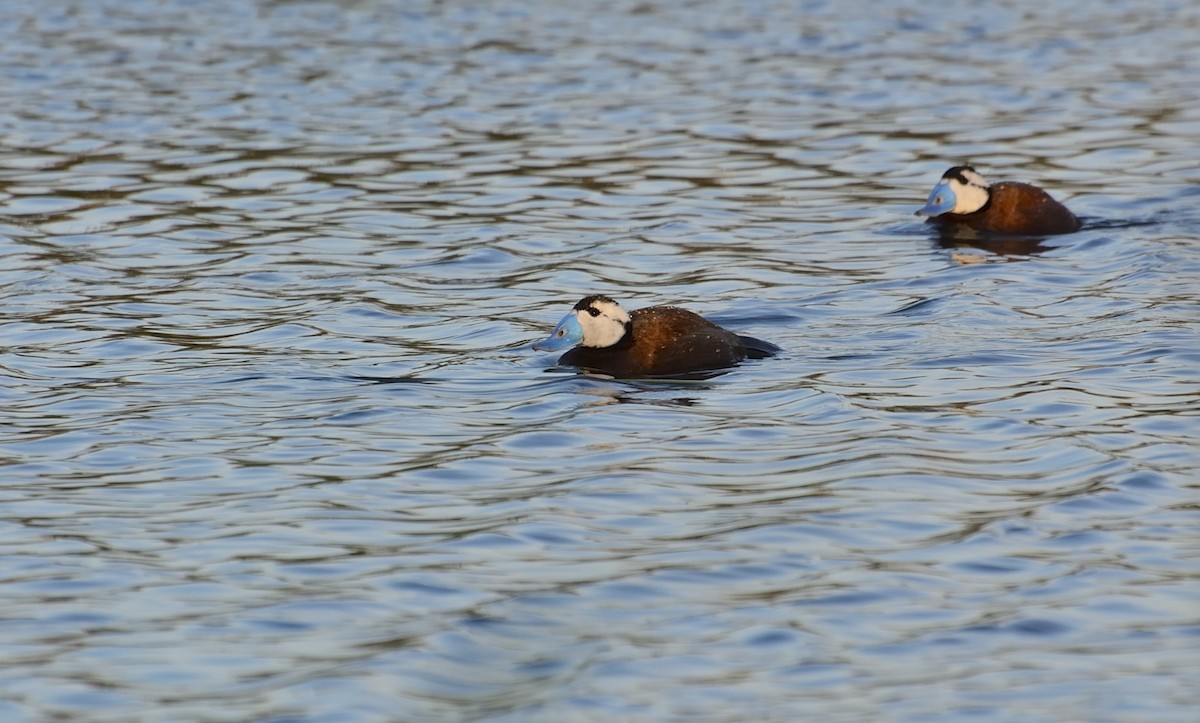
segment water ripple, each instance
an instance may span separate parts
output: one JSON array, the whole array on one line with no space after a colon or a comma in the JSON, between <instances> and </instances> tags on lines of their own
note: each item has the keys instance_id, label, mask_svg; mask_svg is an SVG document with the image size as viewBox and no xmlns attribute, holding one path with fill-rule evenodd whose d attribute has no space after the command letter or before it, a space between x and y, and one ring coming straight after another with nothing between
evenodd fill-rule
<instances>
[{"instance_id":1,"label":"water ripple","mask_svg":"<svg viewBox=\"0 0 1200 723\"><path fill-rule=\"evenodd\" d=\"M0 545L4 720L234 717L255 720L876 719L1187 720L1197 704L1194 470L1198 467L1197 216L1195 10L1187 7L996 3L947 14L915 3L864 13L849 5L611 3L474 7L455 2L259 3L104 2L27 8L0 25L4 144L0 154L0 333ZM785 350L706 380L649 383L580 375L529 349L580 296L604 292L631 306L678 303ZM961 161L1049 188L1087 221L1077 235L1005 242L939 237L911 215L942 171Z\"/></svg>"}]
</instances>

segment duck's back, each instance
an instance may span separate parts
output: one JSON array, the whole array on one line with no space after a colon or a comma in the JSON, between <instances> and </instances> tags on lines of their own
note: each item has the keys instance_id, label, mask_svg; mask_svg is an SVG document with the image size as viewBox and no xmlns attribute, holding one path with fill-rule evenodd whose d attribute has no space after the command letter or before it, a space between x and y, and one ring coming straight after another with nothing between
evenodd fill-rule
<instances>
[{"instance_id":1,"label":"duck's back","mask_svg":"<svg viewBox=\"0 0 1200 723\"><path fill-rule=\"evenodd\" d=\"M979 212L958 217L964 223L979 230L1000 233L1037 235L1071 233L1080 229L1081 223L1075 215L1041 188L1021 182L999 182L990 186L990 199L988 205Z\"/></svg>"},{"instance_id":2,"label":"duck's back","mask_svg":"<svg viewBox=\"0 0 1200 723\"><path fill-rule=\"evenodd\" d=\"M773 345L733 333L692 312L676 307L658 306L635 310L630 314L631 324L627 338L613 347L602 348L576 347L560 357L559 363L622 376L669 376L729 367L750 356L758 359L777 350Z\"/></svg>"}]
</instances>

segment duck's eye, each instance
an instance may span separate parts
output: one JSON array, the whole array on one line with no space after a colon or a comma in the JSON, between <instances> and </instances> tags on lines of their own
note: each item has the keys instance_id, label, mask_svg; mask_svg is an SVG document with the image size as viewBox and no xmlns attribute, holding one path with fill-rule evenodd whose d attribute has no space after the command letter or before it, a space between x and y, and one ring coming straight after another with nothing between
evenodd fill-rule
<instances>
[{"instance_id":1,"label":"duck's eye","mask_svg":"<svg viewBox=\"0 0 1200 723\"><path fill-rule=\"evenodd\" d=\"M943 196L940 195L935 198L934 203L939 205L943 203Z\"/></svg>"},{"instance_id":2,"label":"duck's eye","mask_svg":"<svg viewBox=\"0 0 1200 723\"><path fill-rule=\"evenodd\" d=\"M561 337L565 336L567 330L563 329L559 329L556 335L557 337Z\"/></svg>"},{"instance_id":3,"label":"duck's eye","mask_svg":"<svg viewBox=\"0 0 1200 723\"><path fill-rule=\"evenodd\" d=\"M601 312L597 309L593 307L587 307L587 311L591 317L598 317Z\"/></svg>"}]
</instances>

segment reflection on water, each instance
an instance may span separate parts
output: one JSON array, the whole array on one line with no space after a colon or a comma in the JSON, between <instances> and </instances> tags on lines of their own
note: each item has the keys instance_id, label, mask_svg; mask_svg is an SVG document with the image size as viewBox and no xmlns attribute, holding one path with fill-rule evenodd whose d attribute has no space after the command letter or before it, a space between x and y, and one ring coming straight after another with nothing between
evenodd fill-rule
<instances>
[{"instance_id":1,"label":"reflection on water","mask_svg":"<svg viewBox=\"0 0 1200 723\"><path fill-rule=\"evenodd\" d=\"M951 250L966 248L974 248L999 256L1030 256L1046 252L1053 248L1051 239L1047 237L1007 237L981 234L971 229L960 229L945 227L938 227L933 232L939 245L943 248Z\"/></svg>"},{"instance_id":2,"label":"reflection on water","mask_svg":"<svg viewBox=\"0 0 1200 723\"><path fill-rule=\"evenodd\" d=\"M0 716L6 720L154 718L276 720L848 719L1189 720L1197 701L1195 521L1197 271L1198 10L1128 3L965 6L747 3L528 4L482 8L460 3L203 3L139 0L14 8L0 27L4 142L0 152L0 329L1 655L6 662ZM680 304L787 351L703 381L624 382L550 368L554 357L527 349L568 304L589 293L612 293L633 305ZM1087 222L1080 233L1040 240L945 239L913 217L932 176L967 159L997 176L1038 178Z\"/></svg>"}]
</instances>

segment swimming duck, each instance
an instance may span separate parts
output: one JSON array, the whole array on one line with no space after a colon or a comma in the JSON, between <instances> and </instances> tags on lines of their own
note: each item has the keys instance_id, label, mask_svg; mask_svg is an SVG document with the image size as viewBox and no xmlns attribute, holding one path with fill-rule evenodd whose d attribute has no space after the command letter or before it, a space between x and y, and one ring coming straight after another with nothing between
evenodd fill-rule
<instances>
[{"instance_id":1,"label":"swimming duck","mask_svg":"<svg viewBox=\"0 0 1200 723\"><path fill-rule=\"evenodd\" d=\"M1042 235L1071 233L1080 229L1081 223L1077 217L1043 190L1033 185L1017 182L1001 182L989 185L971 166L955 166L946 172L932 190L924 207L917 211L917 215L929 216L929 222L952 226L957 224L979 231L1005 234Z\"/></svg>"},{"instance_id":2,"label":"swimming duck","mask_svg":"<svg viewBox=\"0 0 1200 723\"><path fill-rule=\"evenodd\" d=\"M560 321L548 338L532 345L535 350L556 351L570 346L574 347L560 357L557 363L622 377L674 376L729 367L746 358L758 359L770 356L780 351L779 347L761 340L733 333L685 309L669 306L654 306L627 312L615 301L603 295L593 295L584 298Z\"/></svg>"}]
</instances>

